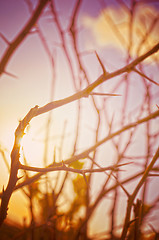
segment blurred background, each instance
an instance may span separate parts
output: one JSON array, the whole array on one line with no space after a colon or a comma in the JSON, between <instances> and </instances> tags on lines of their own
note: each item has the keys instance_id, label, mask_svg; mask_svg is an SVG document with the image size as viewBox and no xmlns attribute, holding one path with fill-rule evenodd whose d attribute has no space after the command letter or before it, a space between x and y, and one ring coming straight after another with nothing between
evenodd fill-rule
<instances>
[{"instance_id":1,"label":"blurred background","mask_svg":"<svg viewBox=\"0 0 159 240\"><path fill-rule=\"evenodd\" d=\"M34 105L43 106L49 102L67 97L83 89L96 80L103 73L100 61L109 73L125 66L137 57L151 49L159 40L159 1L134 1L116 0L112 1L96 0L57 0L51 0L44 8L37 22L32 28L23 41L17 46L0 77L0 189L5 188L8 182L10 166L10 155L14 141L14 133L19 123ZM87 181L79 174L67 172L54 172L43 175L31 184L15 190L10 200L7 222L18 224L18 228L32 228L32 239L41 239L34 235L35 226L51 226L54 234L59 239L67 239L58 234L67 233L77 237L76 233L83 234L86 238L103 239L113 239L121 233L125 216L128 197L126 193L132 194L141 177L141 174L150 162L158 146L159 134L159 123L158 119L151 120L135 127L113 138L96 148L84 159L80 159L70 166L76 169L91 169L109 166L115 164L132 163L121 167L118 172L107 171L99 173L87 174ZM159 54L155 53L137 66L136 71L125 73L111 79L98 86L93 92L100 93L76 101L34 118L30 123L23 138L21 152L20 161L28 166L44 167L54 162L60 162L80 153L92 146L108 135L122 128L128 124L149 115L156 110L159 102L159 88L154 82L159 83ZM32 0L0 0L0 54L1 60L9 47L30 19L38 5L40 1ZM159 196L158 188L159 178L155 171L147 180L135 198L141 200L144 207L143 220L140 225L142 233L151 233L159 230L158 204ZM27 172L20 170L18 184L33 176L35 172ZM111 96L99 95L103 93L118 94L121 96ZM126 185L121 182L127 180ZM124 187L120 186L119 181Z\"/></svg>"}]
</instances>

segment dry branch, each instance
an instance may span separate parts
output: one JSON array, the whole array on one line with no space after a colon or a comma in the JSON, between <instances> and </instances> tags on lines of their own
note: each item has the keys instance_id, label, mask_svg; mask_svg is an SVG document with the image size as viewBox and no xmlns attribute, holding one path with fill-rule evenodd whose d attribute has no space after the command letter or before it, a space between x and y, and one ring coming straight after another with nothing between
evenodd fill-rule
<instances>
[{"instance_id":1,"label":"dry branch","mask_svg":"<svg viewBox=\"0 0 159 240\"><path fill-rule=\"evenodd\" d=\"M116 136L117 136L127 130L137 126L141 124L157 117L159 117L159 110L151 114L146 117L141 119L136 122L129 124L125 126L121 129L113 133L111 133L106 137L102 139L102 140L98 142L94 145L83 152L72 157L62 162L66 165L74 162L80 159L85 159L83 158L89 157L89 153L90 153L96 149L98 147L109 140ZM14 190L25 186L33 182L39 178L43 173L39 173L34 176L17 185ZM62 163L61 162L59 163L54 163L48 166L48 167L52 167L52 166L56 167L61 166ZM38 107L35 107L33 111L36 116L36 111L38 111ZM2 193L0 196L2 197ZM30 113L29 111L28 115ZM30 119L29 117L28 119ZM21 135L23 135L22 133ZM30 116L31 118L31 115ZM26 123L25 124L26 126Z\"/></svg>"},{"instance_id":2,"label":"dry branch","mask_svg":"<svg viewBox=\"0 0 159 240\"><path fill-rule=\"evenodd\" d=\"M50 103L52 106L52 108L48 110L48 105L42 107L43 111L37 106L36 106L30 110L23 120L19 123L19 125L16 130L15 135L15 140L13 149L11 155L11 172L9 181L6 189L2 194L2 199L0 211L0 225L1 225L6 217L7 213L8 206L9 200L14 189L16 185L17 179L18 181L17 175L19 167L19 158L20 146L20 142L24 134L25 129L27 125L28 125L32 118L61 105L65 104L72 101L72 97L74 101L75 99L76 101L77 97L82 97L81 93L85 92L86 91L82 91L65 99ZM68 164L79 159L87 157L89 153L93 151L99 146L108 140L117 135L118 135L123 132L144 122L157 117L159 116L159 111L157 111L147 117L140 120L134 123L132 123L126 126L115 133L108 136L94 145L94 146L90 148L81 154L78 155L73 157L73 159L65 161L66 164Z\"/></svg>"},{"instance_id":3,"label":"dry branch","mask_svg":"<svg viewBox=\"0 0 159 240\"><path fill-rule=\"evenodd\" d=\"M37 114L38 115L39 115L46 112L72 102L79 99L84 97L88 97L92 91L93 90L98 86L107 80L111 79L112 78L128 72L133 71L134 67L144 60L149 57L153 54L157 52L159 49L159 43L158 43L149 51L139 57L133 61L131 63L120 69L111 73L105 73L100 76L97 80L84 89L74 94L73 95L60 100L49 103L42 107L38 109Z\"/></svg>"},{"instance_id":4,"label":"dry branch","mask_svg":"<svg viewBox=\"0 0 159 240\"><path fill-rule=\"evenodd\" d=\"M104 172L109 170L114 171L118 171L120 167L130 163L122 164L118 164L131 141L132 134L130 132L130 137L124 148L123 154L120 155L119 146L120 148L120 140L117 145L113 139L116 136L121 136L123 132L136 127L141 124L149 121L155 118L159 117L159 110L150 114L150 110L148 116L131 123L124 126L125 105L127 104L128 90L129 85L127 75L129 72L134 71L144 78L157 85L159 84L141 72L136 69L136 66L155 53L159 50L159 43L154 46L153 48L130 63L129 64L130 55L133 45L133 34L134 10L136 6L136 1L132 1L132 10L128 10L130 16L129 27L129 39L128 50L127 65L113 72L109 73L105 70L103 63L96 52L96 55L103 71L97 80L90 84L85 70L80 60L80 56L78 52L76 22L78 13L80 8L81 0L77 0L72 16L68 31L71 35L73 43L72 43L78 66L87 82L88 86L81 91L77 91L77 87L75 83L75 77L68 49L66 45L67 43L64 36L65 32L62 30L53 1L50 3L51 11L54 16L54 20L59 31L62 42L61 48L62 48L69 64L76 93L70 96L60 100L51 102L42 107L35 106L28 113L20 123L15 132L15 139L13 149L11 155L11 168L10 175L7 187L0 195L1 199L0 216L0 227L6 217L8 208L8 204L13 191L34 182L34 181L47 172L58 171L65 171L66 173L71 172L82 174L88 186L90 186L91 173ZM92 97L94 108L96 111L98 120L95 135L95 144L81 153L76 155L74 155L76 151L76 147L79 129L79 118L77 124L76 138L74 146L73 156L63 161L60 156L61 162L55 162L47 167L43 168L33 167L22 165L19 160L20 155L21 141L25 131L26 127L32 119L37 116L77 100L88 97L89 95L93 95ZM123 110L122 128L111 134L112 123L108 124L111 132L99 142L98 138L101 120L100 111L94 99L94 95L103 96L119 96L118 94L110 93L112 94L92 92L93 90L101 84L108 80L123 74L126 74L125 80L126 86L125 98ZM121 239L125 239L130 221L130 215L134 200L139 190L148 177L153 175L150 172L159 155L159 149L158 149L153 159L144 172L141 173L120 182L118 176L113 176L116 180L116 184L106 190L105 187L109 180L111 175L109 175L108 179L103 186L102 190L95 201L94 205L90 206L90 200L89 191L87 188L86 218L82 225L86 224L93 211L102 198L110 191L115 190L115 196L113 208L115 208L117 196L118 196L117 189L120 186L126 194L128 198L128 203L127 210L123 232ZM18 35L13 42L10 43L1 33L0 37L7 43L8 47L3 56L0 65L0 75L4 73L16 77L5 69L13 53L29 33L49 0L38 1L39 3L31 18L26 25ZM118 162L114 165L103 168L102 167L94 168L94 164L98 165L95 161L96 152L99 146L106 142L111 138L118 155ZM90 158L92 162L91 169L75 169L65 165L86 158ZM39 173L27 179L18 185L18 169L29 171L39 172ZM132 195L129 194L123 185L141 175L143 174ZM45 50L48 54L50 61L54 60L45 41L45 39L39 28L36 29L43 43ZM122 40L121 35L118 31L112 19L108 16L107 18L109 21L120 41ZM112 224L111 235L113 239L113 233L115 210L112 208ZM64 181L59 192L56 197L56 201L63 188L66 178L64 178ZM86 173L89 173L89 178L87 183ZM82 82L80 78L80 87L82 86ZM93 152L93 157L88 156ZM79 104L79 113L80 111L80 102ZM46 149L48 143L46 140ZM52 62L52 66L54 69L54 65Z\"/></svg>"},{"instance_id":5,"label":"dry branch","mask_svg":"<svg viewBox=\"0 0 159 240\"><path fill-rule=\"evenodd\" d=\"M5 71L6 66L9 61L10 58L14 52L24 39L27 36L31 29L34 25L39 17L42 11L48 2L48 0L42 0L44 1L39 1L39 3L36 9L31 18L26 25L21 31L18 35L13 41L14 42L9 43L9 41L6 41L10 44L9 45L2 58L0 65L0 75L4 73ZM1 33L1 37L3 36ZM3 38L4 40L4 37Z\"/></svg>"},{"instance_id":6,"label":"dry branch","mask_svg":"<svg viewBox=\"0 0 159 240\"><path fill-rule=\"evenodd\" d=\"M75 173L82 174L82 175L86 173L98 173L107 171L111 170L113 171L117 171L121 170L118 168L126 165L131 164L131 162L129 163L121 164L117 165L113 165L108 167L103 167L105 168L102 167L94 169L85 169L79 170L81 169L76 169L69 167L68 167L64 164L61 165L63 166L56 167L52 166L54 167L37 168L39 167L32 167L25 165L21 164L19 165L19 169L24 169L22 170L37 172L44 173L44 174L48 172L59 171L64 171L71 172Z\"/></svg>"},{"instance_id":7,"label":"dry branch","mask_svg":"<svg viewBox=\"0 0 159 240\"><path fill-rule=\"evenodd\" d=\"M35 115L38 107L36 105L35 107L31 109L25 117L19 124L15 132L15 139L13 148L11 154L11 166L10 175L9 179L8 184L5 191L3 190L1 202L0 213L0 226L1 226L7 215L8 205L10 198L18 180L17 173L18 175L19 165L20 149L21 145L20 145L22 137L23 137L24 133L26 127L30 121Z\"/></svg>"},{"instance_id":8,"label":"dry branch","mask_svg":"<svg viewBox=\"0 0 159 240\"><path fill-rule=\"evenodd\" d=\"M131 209L133 205L134 200L139 190L145 181L148 176L149 172L152 170L153 166L159 157L159 146L152 160L145 171L141 179L135 188L135 189L130 197L129 196L128 202L126 214L125 221L122 234L121 239L122 240L123 240L127 237L126 236L128 229L128 224L130 220Z\"/></svg>"}]
</instances>

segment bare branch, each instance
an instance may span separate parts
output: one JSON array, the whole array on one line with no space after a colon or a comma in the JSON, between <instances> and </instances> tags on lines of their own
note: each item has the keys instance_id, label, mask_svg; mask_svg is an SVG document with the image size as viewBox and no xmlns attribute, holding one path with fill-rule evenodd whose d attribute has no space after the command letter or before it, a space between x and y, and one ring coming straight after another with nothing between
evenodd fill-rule
<instances>
[{"instance_id":1,"label":"bare branch","mask_svg":"<svg viewBox=\"0 0 159 240\"><path fill-rule=\"evenodd\" d=\"M84 159L85 158L93 151L102 144L106 142L116 136L129 129L139 125L140 124L141 124L155 118L159 116L159 110L155 112L142 119L141 119L136 122L129 124L125 126L121 129L115 132L110 134L106 137L104 138L100 141L96 143L96 144L89 148L85 151L70 158L64 161L64 165L65 163L66 165L76 161L80 159ZM42 174L43 173L40 173L30 178L19 184L14 188L17 189L29 184L38 179ZM61 166L61 163L54 163L54 166L59 167L57 166ZM51 163L50 167L53 166Z\"/></svg>"},{"instance_id":2,"label":"bare branch","mask_svg":"<svg viewBox=\"0 0 159 240\"><path fill-rule=\"evenodd\" d=\"M4 72L7 64L10 58L16 49L21 43L25 38L29 32L36 22L40 15L43 9L46 5L48 2L48 0L42 0L44 1L39 1L39 3L34 13L29 21L26 25L21 31L12 43L9 44L9 46L3 56L0 65L0 75Z\"/></svg>"},{"instance_id":3,"label":"bare branch","mask_svg":"<svg viewBox=\"0 0 159 240\"><path fill-rule=\"evenodd\" d=\"M148 166L143 175L141 179L135 188L135 190L134 190L132 195L130 197L128 202L126 215L125 219L125 223L123 228L122 237L121 235L121 240L124 240L126 236L128 228L128 227L127 223L129 222L131 210L133 203L134 200L139 190L145 181L149 174L149 173L153 167L153 166L159 157L159 146L151 162Z\"/></svg>"},{"instance_id":4,"label":"bare branch","mask_svg":"<svg viewBox=\"0 0 159 240\"><path fill-rule=\"evenodd\" d=\"M139 71L135 68L134 67L134 71L137 73L141 76L145 78L156 85L159 86L159 83L156 82L147 76L143 73Z\"/></svg>"},{"instance_id":5,"label":"bare branch","mask_svg":"<svg viewBox=\"0 0 159 240\"><path fill-rule=\"evenodd\" d=\"M159 50L159 43L158 43L149 51L136 59L129 64L122 68L114 72L110 73L102 74L98 79L83 90L80 91L74 94L73 95L63 99L49 103L42 107L37 111L37 115L47 112L51 110L59 107L74 101L84 97L87 96L89 96L93 89L94 89L102 83L109 79L110 79L119 75L133 70L135 66Z\"/></svg>"},{"instance_id":6,"label":"bare branch","mask_svg":"<svg viewBox=\"0 0 159 240\"><path fill-rule=\"evenodd\" d=\"M81 169L76 169L69 167L67 167L63 162L62 166L56 167L43 167L45 168L32 167L25 165L21 164L19 165L19 169L24 169L22 170L37 172L44 173L56 171L65 171L72 172L80 174L82 174L82 175L86 173L96 173L103 172L111 170L115 171L119 171L119 169L118 168L132 163L118 164L120 165L114 165L107 167L103 168L101 167L97 169L85 169L79 170Z\"/></svg>"},{"instance_id":7,"label":"bare branch","mask_svg":"<svg viewBox=\"0 0 159 240\"><path fill-rule=\"evenodd\" d=\"M106 93L101 93L93 92L89 94L91 95L104 96L123 96L120 94Z\"/></svg>"}]
</instances>

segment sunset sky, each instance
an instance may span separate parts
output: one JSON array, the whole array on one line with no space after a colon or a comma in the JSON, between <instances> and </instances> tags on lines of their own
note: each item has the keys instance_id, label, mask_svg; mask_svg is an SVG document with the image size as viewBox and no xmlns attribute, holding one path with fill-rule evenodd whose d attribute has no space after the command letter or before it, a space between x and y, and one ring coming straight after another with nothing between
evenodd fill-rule
<instances>
[{"instance_id":1,"label":"sunset sky","mask_svg":"<svg viewBox=\"0 0 159 240\"><path fill-rule=\"evenodd\" d=\"M5 73L0 76L0 150L3 149L8 163L10 165L10 154L14 141L14 133L19 122L34 105L42 106L50 102L52 76L55 72L56 78L53 100L57 100L68 96L76 92L72 82L72 76L65 57L60 47L61 40L56 26L48 12L48 7L46 7L38 23L45 37L51 53L57 58L53 69L41 41L36 33L30 33L16 50L10 59L6 67L5 71L16 76L12 77ZM102 72L94 52L97 51L108 71L113 71L125 65L125 61L128 44L128 26L129 17L127 10L130 6L130 1L124 1L125 5L121 7L118 1L83 0L81 5L77 24L79 29L79 52L89 53L82 56L91 83L95 81ZM0 33L6 38L8 42L12 42L30 18L31 14L26 0L0 0ZM73 142L76 123L76 103L72 103L52 112L52 124L50 137L56 139L50 143L54 145L59 145L59 137L63 131L64 123L67 123L66 134L66 139L63 154L62 158L67 159L71 153L71 149L70 144ZM43 143L45 132L46 121L48 114L44 114L32 120L30 127L22 143L29 165L39 167L43 166ZM137 49L140 42L145 33L154 18L159 16L159 1L139 1L135 14L133 41L133 47L131 51L132 60L136 57ZM94 111L88 99L82 99L82 105L84 108L82 122L84 130L79 147L79 152L92 145L90 129L92 130L96 121ZM12 195L9 207L9 217L21 224L24 217L30 218L27 209L27 200L22 191L18 191ZM75 0L59 0L54 3L60 16L60 20L63 30L67 30L74 5ZM143 101L142 85L138 76L134 74L133 77L132 90L127 108L134 108ZM157 64L153 64L152 56L145 61L145 68L149 76L155 76L154 80L159 83L159 53L154 55L158 60ZM149 49L157 43L159 38L159 18L145 45L139 51L139 55L143 54L146 50L148 45ZM0 189L7 184L8 178L8 170L4 161L2 154L0 154ZM116 112L116 117L120 113L122 103L122 98L110 98L110 115ZM157 111L156 105L159 101L158 88L153 84L152 91L155 96L151 104L152 111ZM113 83L109 81L98 88L97 90L107 92L113 90ZM120 33L119 39L114 34L112 28L109 23L109 17L113 17L115 23ZM2 58L8 46L2 37L0 37L0 57ZM99 223L96 218L92 227L96 226L99 230L104 230L105 223ZM159 121L153 123L153 132L158 131ZM144 145L141 147L134 147L137 154L141 151L144 151ZM75 63L73 66L76 78L78 79L78 69ZM105 148L108 152L107 158L113 155L109 150L109 143ZM72 43L69 39L69 34L65 34L70 48ZM32 1L34 8L37 6L38 1ZM122 86L116 93L123 94ZM102 204L98 214L102 214ZM86 87L86 83L83 83L82 88ZM101 132L101 138L106 135ZM52 152L50 152L48 157L52 157ZM114 81L119 81L118 76ZM117 124L117 117L114 120ZM94 183L95 191L97 186ZM103 180L99 178L99 183ZM99 98L99 106L101 103Z\"/></svg>"}]
</instances>

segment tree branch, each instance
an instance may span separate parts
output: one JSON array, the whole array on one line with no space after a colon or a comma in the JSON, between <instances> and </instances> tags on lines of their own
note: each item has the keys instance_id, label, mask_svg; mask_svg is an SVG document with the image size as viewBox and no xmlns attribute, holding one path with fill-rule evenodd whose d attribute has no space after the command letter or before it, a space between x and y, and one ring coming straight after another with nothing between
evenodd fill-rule
<instances>
[{"instance_id":1,"label":"tree branch","mask_svg":"<svg viewBox=\"0 0 159 240\"><path fill-rule=\"evenodd\" d=\"M94 89L102 83L112 78L120 75L127 72L134 70L134 67L147 58L159 50L159 43L152 48L152 49L146 53L142 55L133 61L131 63L120 69L111 73L105 73L100 76L97 80L84 89L70 96L60 100L51 102L42 107L38 109L37 114L38 115L45 113L51 110L59 107L72 102L79 99L84 97L88 97L92 91Z\"/></svg>"},{"instance_id":2,"label":"tree branch","mask_svg":"<svg viewBox=\"0 0 159 240\"><path fill-rule=\"evenodd\" d=\"M69 164L74 162L80 159L84 159L85 158L93 151L98 147L109 140L118 135L129 129L130 129L138 125L148 121L157 117L159 117L159 110L151 114L146 117L139 120L137 122L131 123L125 126L119 130L113 133L111 133L100 141L98 142L94 145L83 152L74 156L71 157L64 161L63 160L64 164ZM14 189L15 190L16 190L29 184L33 182L38 179L38 178L44 174L45 173L39 173L35 175L34 176L29 178L23 182L18 184ZM61 162L57 163L54 163L49 166L50 167L54 166L55 167L61 166ZM0 195L1 198L2 194L2 192Z\"/></svg>"},{"instance_id":3,"label":"tree branch","mask_svg":"<svg viewBox=\"0 0 159 240\"><path fill-rule=\"evenodd\" d=\"M122 240L124 240L126 236L128 228L128 224L130 219L131 209L135 198L139 190L145 181L148 176L149 172L151 171L153 166L159 157L159 146L151 162L146 169L141 179L137 185L131 196L129 197L128 202L126 214L125 221L122 234L121 239Z\"/></svg>"},{"instance_id":4,"label":"tree branch","mask_svg":"<svg viewBox=\"0 0 159 240\"><path fill-rule=\"evenodd\" d=\"M10 58L16 49L21 43L27 35L36 22L40 15L44 7L45 7L49 0L42 0L44 1L39 1L39 3L34 13L29 21L26 25L21 31L12 43L10 43L2 58L0 65L0 75L4 73L6 66ZM1 36L2 38L2 33Z\"/></svg>"},{"instance_id":5,"label":"tree branch","mask_svg":"<svg viewBox=\"0 0 159 240\"><path fill-rule=\"evenodd\" d=\"M56 167L43 167L45 168L32 167L25 165L21 164L19 165L19 169L24 169L22 170L37 172L44 173L56 171L63 171L72 172L80 174L91 173L103 172L111 170L114 171L119 171L119 167L127 165L132 163L131 161L130 163L126 163L117 165L112 165L108 167L103 168L103 167L98 168L94 169L76 169L69 167L67 167L64 163L62 166Z\"/></svg>"}]
</instances>

